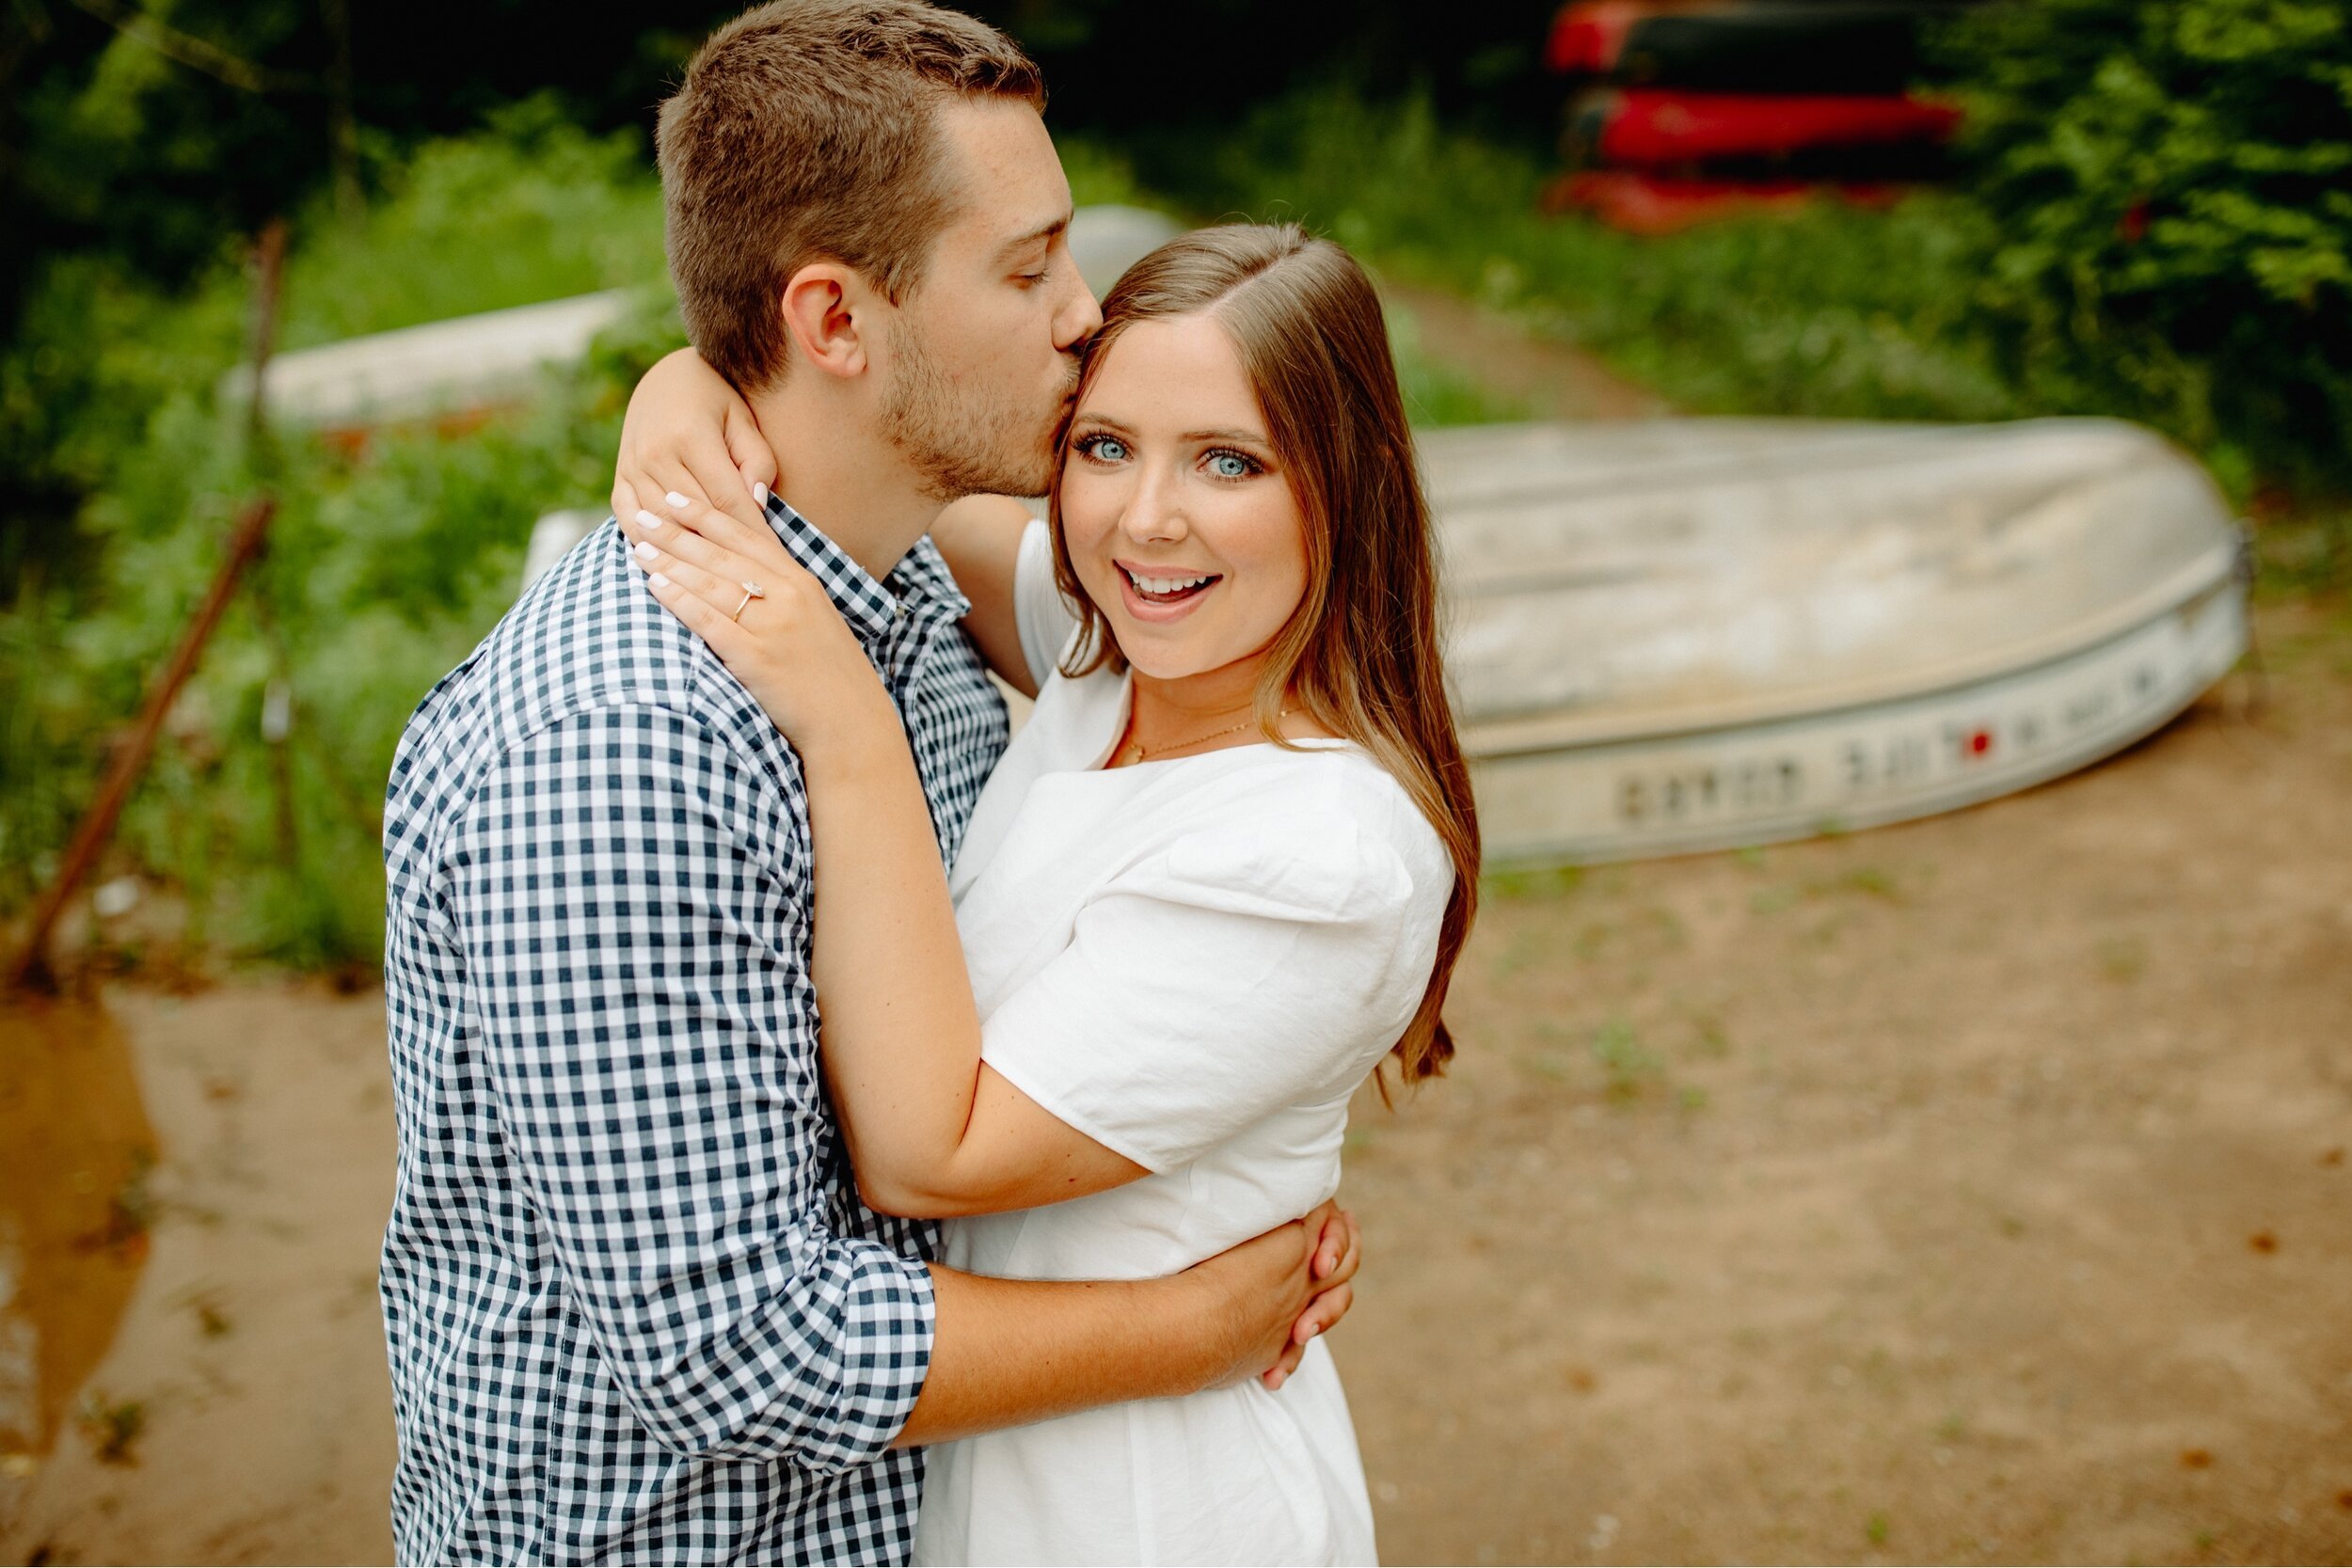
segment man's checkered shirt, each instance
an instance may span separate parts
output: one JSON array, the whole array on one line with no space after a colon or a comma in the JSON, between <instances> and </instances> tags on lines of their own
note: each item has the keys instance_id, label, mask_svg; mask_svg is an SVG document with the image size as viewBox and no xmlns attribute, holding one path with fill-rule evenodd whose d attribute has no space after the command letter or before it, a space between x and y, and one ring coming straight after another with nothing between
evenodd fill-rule
<instances>
[{"instance_id":1,"label":"man's checkered shirt","mask_svg":"<svg viewBox=\"0 0 2352 1568\"><path fill-rule=\"evenodd\" d=\"M401 1448L391 1502L403 1561L904 1561L920 1497L920 1453L889 1450L922 1386L931 1350L930 1225L882 1219L858 1204L823 1095L809 966L810 840L799 762L747 691L650 594L610 522L539 581L411 719L395 760L386 812L388 1016L400 1135L397 1183L380 1274ZM787 507L771 501L769 517L793 554L821 578L898 700L945 854L951 855L1007 734L1006 711L957 623L968 607L927 539L881 584Z\"/></svg>"}]
</instances>

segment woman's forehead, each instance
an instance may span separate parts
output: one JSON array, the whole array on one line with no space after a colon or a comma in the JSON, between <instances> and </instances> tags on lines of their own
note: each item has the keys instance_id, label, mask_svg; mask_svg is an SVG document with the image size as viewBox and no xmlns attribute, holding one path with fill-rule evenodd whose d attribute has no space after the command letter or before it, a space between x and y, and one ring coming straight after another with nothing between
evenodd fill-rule
<instances>
[{"instance_id":1,"label":"woman's forehead","mask_svg":"<svg viewBox=\"0 0 2352 1568\"><path fill-rule=\"evenodd\" d=\"M1230 333L1214 315L1204 312L1136 322L1119 330L1106 348L1083 398L1079 416L1106 419L1133 428L1198 430L1254 428L1263 425L1256 396Z\"/></svg>"}]
</instances>

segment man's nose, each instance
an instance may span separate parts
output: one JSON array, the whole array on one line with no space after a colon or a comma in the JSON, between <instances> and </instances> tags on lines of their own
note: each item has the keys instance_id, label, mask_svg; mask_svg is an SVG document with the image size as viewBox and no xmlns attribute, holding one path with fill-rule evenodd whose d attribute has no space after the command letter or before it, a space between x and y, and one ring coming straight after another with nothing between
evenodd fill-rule
<instances>
[{"instance_id":1,"label":"man's nose","mask_svg":"<svg viewBox=\"0 0 2352 1568\"><path fill-rule=\"evenodd\" d=\"M1072 281L1070 295L1064 302L1056 321L1056 347L1066 353L1076 353L1104 324L1100 307L1092 292L1079 274L1073 259L1065 272Z\"/></svg>"}]
</instances>

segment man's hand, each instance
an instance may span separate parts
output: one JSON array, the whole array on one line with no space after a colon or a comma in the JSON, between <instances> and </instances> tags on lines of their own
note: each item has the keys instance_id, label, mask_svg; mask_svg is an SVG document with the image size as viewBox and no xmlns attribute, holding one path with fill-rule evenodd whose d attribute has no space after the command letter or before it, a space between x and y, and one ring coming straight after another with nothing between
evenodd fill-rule
<instances>
[{"instance_id":1,"label":"man's hand","mask_svg":"<svg viewBox=\"0 0 2352 1568\"><path fill-rule=\"evenodd\" d=\"M1232 1248L1185 1272L1208 1296L1213 1322L1222 1324L1220 1371L1210 1384L1220 1387L1254 1375L1277 1389L1297 1365L1308 1343L1340 1321L1352 1304L1352 1279L1360 1259L1360 1236L1352 1217L1328 1201L1305 1217Z\"/></svg>"},{"instance_id":2,"label":"man's hand","mask_svg":"<svg viewBox=\"0 0 2352 1568\"><path fill-rule=\"evenodd\" d=\"M1261 1382L1270 1390L1278 1390L1300 1363L1312 1338L1337 1325L1353 1305L1352 1280L1360 1261L1361 1231L1351 1211L1328 1207L1331 1214L1324 1223L1311 1269L1318 1290L1294 1325L1291 1342L1275 1367L1261 1374Z\"/></svg>"}]
</instances>

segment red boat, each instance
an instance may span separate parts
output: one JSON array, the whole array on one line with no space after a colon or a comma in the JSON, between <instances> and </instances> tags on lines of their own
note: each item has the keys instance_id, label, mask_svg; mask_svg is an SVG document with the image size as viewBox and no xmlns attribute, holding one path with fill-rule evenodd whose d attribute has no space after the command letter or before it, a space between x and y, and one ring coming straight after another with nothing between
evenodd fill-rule
<instances>
[{"instance_id":1,"label":"red boat","mask_svg":"<svg viewBox=\"0 0 2352 1568\"><path fill-rule=\"evenodd\" d=\"M1644 166L1696 164L1728 159L1771 160L1819 150L1935 146L1947 140L1961 119L1957 107L1906 96L1777 96L1706 93L1644 88L1612 88L1586 94L1572 106L1565 147L1574 164Z\"/></svg>"},{"instance_id":2,"label":"red boat","mask_svg":"<svg viewBox=\"0 0 2352 1568\"><path fill-rule=\"evenodd\" d=\"M1626 84L1658 84L1715 89L1805 92L1899 92L1919 71L1918 28L1921 22L1949 12L1964 0L1578 0L1560 10L1547 43L1546 63L1555 72L1606 77Z\"/></svg>"},{"instance_id":3,"label":"red boat","mask_svg":"<svg viewBox=\"0 0 2352 1568\"><path fill-rule=\"evenodd\" d=\"M1562 176L1548 187L1541 201L1546 212L1583 212L1623 232L1649 236L1673 233L1703 223L1745 214L1792 212L1825 194L1860 207L1890 206L1903 187L1888 183L1816 182L1793 178L1738 180L1674 176L1646 170L1586 169Z\"/></svg>"}]
</instances>

